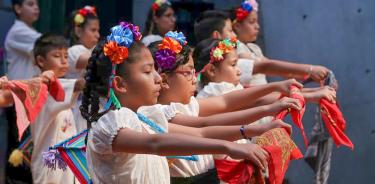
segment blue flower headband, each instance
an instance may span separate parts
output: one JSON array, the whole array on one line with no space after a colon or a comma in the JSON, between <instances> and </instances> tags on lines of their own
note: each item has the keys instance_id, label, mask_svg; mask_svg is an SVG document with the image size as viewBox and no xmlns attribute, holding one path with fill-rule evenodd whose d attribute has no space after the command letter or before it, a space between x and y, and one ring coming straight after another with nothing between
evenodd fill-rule
<instances>
[{"instance_id":1,"label":"blue flower headband","mask_svg":"<svg viewBox=\"0 0 375 184\"><path fill-rule=\"evenodd\" d=\"M112 70L111 75L109 81L109 91L107 96L108 100L104 108L106 111L110 108L112 104L117 108L121 108L121 104L115 95L112 86L112 81L116 73L116 69L117 65L123 63L128 57L128 50L135 41L140 41L142 37L141 33L139 31L139 27L127 22L120 22L119 24L111 28L111 34L107 36L107 42L103 48L104 55L110 59L112 63Z\"/></svg>"}]
</instances>

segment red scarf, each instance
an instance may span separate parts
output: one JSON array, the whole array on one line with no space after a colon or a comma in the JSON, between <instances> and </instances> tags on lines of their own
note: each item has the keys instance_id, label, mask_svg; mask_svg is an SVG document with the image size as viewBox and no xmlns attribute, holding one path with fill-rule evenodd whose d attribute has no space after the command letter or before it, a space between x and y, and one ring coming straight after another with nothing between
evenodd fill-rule
<instances>
[{"instance_id":1,"label":"red scarf","mask_svg":"<svg viewBox=\"0 0 375 184\"><path fill-rule=\"evenodd\" d=\"M298 99L301 106L301 110L291 109L290 108L290 112L292 119L292 120L296 126L300 129L306 146L308 145L308 140L304 130L304 127L302 121L303 116L305 112L306 104L305 100L302 94L300 93L298 88L294 86L291 87L292 94L291 92L290 98ZM274 119L279 119L281 120L285 118L289 113L289 110L287 109L282 111L274 117L276 118Z\"/></svg>"},{"instance_id":2,"label":"red scarf","mask_svg":"<svg viewBox=\"0 0 375 184\"><path fill-rule=\"evenodd\" d=\"M290 160L302 158L303 156L298 148L295 144L290 138L290 136L285 129L279 128L268 131L257 138L255 143L259 145L268 152L270 157L268 163L269 176L270 184L282 184L282 182ZM261 170L248 161L241 161L219 160L215 160L215 164L218 174L218 176L221 180L230 184L260 183L262 184L265 183Z\"/></svg>"},{"instance_id":3,"label":"red scarf","mask_svg":"<svg viewBox=\"0 0 375 184\"><path fill-rule=\"evenodd\" d=\"M48 94L48 88L46 84L42 83L42 81L37 79L31 79L33 80L21 81L16 80L12 81L8 81L8 86L13 86L10 89L14 100L17 118L17 123L19 139L20 139L25 131L29 125L35 121L37 117L47 100ZM54 80L52 83L51 81L49 91L52 97L57 101L63 101L65 97L64 90L58 80Z\"/></svg>"},{"instance_id":4,"label":"red scarf","mask_svg":"<svg viewBox=\"0 0 375 184\"><path fill-rule=\"evenodd\" d=\"M354 145L344 132L346 127L346 122L341 111L339 107L336 103L332 103L325 99L321 99L320 102L321 115L323 120L325 123L326 127L336 146L344 145L352 149L354 149Z\"/></svg>"}]
</instances>

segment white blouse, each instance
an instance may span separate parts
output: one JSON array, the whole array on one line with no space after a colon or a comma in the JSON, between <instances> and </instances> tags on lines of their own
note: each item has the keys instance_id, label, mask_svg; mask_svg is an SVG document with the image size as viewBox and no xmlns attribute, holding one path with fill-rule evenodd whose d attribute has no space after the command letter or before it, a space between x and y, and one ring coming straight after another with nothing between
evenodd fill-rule
<instances>
[{"instance_id":1,"label":"white blouse","mask_svg":"<svg viewBox=\"0 0 375 184\"><path fill-rule=\"evenodd\" d=\"M138 184L170 184L170 178L167 160L165 157L161 156L146 154L137 154L122 152L114 152L112 149L112 143L118 132L123 128L127 128L137 132L146 132L153 135L155 133L149 126L138 119L137 114L124 107L118 110L111 110L100 118L97 122L93 123L88 137L87 154L87 160L93 183L115 183ZM146 115L154 113L147 108L137 111ZM166 121L159 121L161 126L167 130L168 123Z\"/></svg>"},{"instance_id":2,"label":"white blouse","mask_svg":"<svg viewBox=\"0 0 375 184\"><path fill-rule=\"evenodd\" d=\"M68 57L69 69L67 73L65 75L66 78L77 79L84 77L85 72L85 69L77 69L76 66L79 58L82 54L86 53L91 54L91 51L83 45L82 44L78 44L73 46L68 49Z\"/></svg>"},{"instance_id":3,"label":"white blouse","mask_svg":"<svg viewBox=\"0 0 375 184\"><path fill-rule=\"evenodd\" d=\"M212 155L197 155L199 161L191 161L180 159L175 160L169 165L170 171L171 176L176 177L188 177L193 176L207 172L210 169L214 169L214 163ZM173 103L169 105L163 105L162 110L168 120L172 119L172 118L178 114L183 114L185 115L198 117L199 113L199 105L197 100L195 97L191 97L189 104Z\"/></svg>"},{"instance_id":4,"label":"white blouse","mask_svg":"<svg viewBox=\"0 0 375 184\"><path fill-rule=\"evenodd\" d=\"M237 54L247 53L248 55L249 53L252 58L250 58L256 62L263 62L264 55L263 54L259 46L253 43L243 44L245 43L240 42L237 48ZM244 78L245 76L241 75L241 83L244 85L261 85L266 84L268 83L265 75L263 74L254 74L251 79L250 82L248 78ZM244 70L244 68L239 65L241 72L244 72L242 73L247 74Z\"/></svg>"}]
</instances>

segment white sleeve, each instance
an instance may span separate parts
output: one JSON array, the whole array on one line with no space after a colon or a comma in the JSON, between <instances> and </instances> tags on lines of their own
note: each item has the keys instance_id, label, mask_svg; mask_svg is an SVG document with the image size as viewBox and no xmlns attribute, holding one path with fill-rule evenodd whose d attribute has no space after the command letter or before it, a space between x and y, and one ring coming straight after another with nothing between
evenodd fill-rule
<instances>
[{"instance_id":1,"label":"white sleeve","mask_svg":"<svg viewBox=\"0 0 375 184\"><path fill-rule=\"evenodd\" d=\"M135 113L129 109L125 108L122 108L118 110L110 111L99 119L97 123L93 123L92 127L90 130L89 140L88 144L93 151L99 154L109 154L113 153L112 146L113 141L116 136L120 130L124 128L128 128L134 131L142 132L142 128L137 117Z\"/></svg>"},{"instance_id":2,"label":"white sleeve","mask_svg":"<svg viewBox=\"0 0 375 184\"><path fill-rule=\"evenodd\" d=\"M189 104L173 103L172 103L169 105L164 105L162 106L162 110L164 113L166 118L169 120L176 116L178 114L182 114L192 116L196 116L196 118L199 114L199 104L196 98L195 97L191 97L190 102Z\"/></svg>"},{"instance_id":3,"label":"white sleeve","mask_svg":"<svg viewBox=\"0 0 375 184\"><path fill-rule=\"evenodd\" d=\"M28 29L30 30L20 29L14 29L11 36L6 44L8 47L16 50L27 55L32 55L33 48L36 41L41 35L42 34L34 30Z\"/></svg>"},{"instance_id":4,"label":"white sleeve","mask_svg":"<svg viewBox=\"0 0 375 184\"><path fill-rule=\"evenodd\" d=\"M73 71L74 72L76 71L76 67L79 57L84 53L90 53L90 50L89 50L85 47L82 45L77 45L70 47L68 50L68 57L69 67L69 71Z\"/></svg>"},{"instance_id":5,"label":"white sleeve","mask_svg":"<svg viewBox=\"0 0 375 184\"><path fill-rule=\"evenodd\" d=\"M77 80L75 79L58 79L60 82L64 90L65 97L63 102L58 102L56 101L55 107L57 108L55 109L59 111L64 110L73 107L73 106L76 102L79 94L79 92L74 92L74 90L75 84Z\"/></svg>"},{"instance_id":6,"label":"white sleeve","mask_svg":"<svg viewBox=\"0 0 375 184\"><path fill-rule=\"evenodd\" d=\"M241 84L245 86L250 84L250 82L252 78L253 73L254 61L249 59L238 59L238 63L237 64L241 72L240 81Z\"/></svg>"},{"instance_id":7,"label":"white sleeve","mask_svg":"<svg viewBox=\"0 0 375 184\"><path fill-rule=\"evenodd\" d=\"M139 108L137 112L143 115L153 122L157 124L166 130L167 133L168 131L168 119L167 119L163 110L163 105L157 104L158 105L148 106L143 106Z\"/></svg>"}]
</instances>

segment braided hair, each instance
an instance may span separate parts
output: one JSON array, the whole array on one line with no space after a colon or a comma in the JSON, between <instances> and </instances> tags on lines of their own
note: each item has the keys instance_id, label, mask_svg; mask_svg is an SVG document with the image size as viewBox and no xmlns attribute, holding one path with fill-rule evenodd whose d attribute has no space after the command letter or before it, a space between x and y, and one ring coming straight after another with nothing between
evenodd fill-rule
<instances>
[{"instance_id":1,"label":"braided hair","mask_svg":"<svg viewBox=\"0 0 375 184\"><path fill-rule=\"evenodd\" d=\"M82 105L80 107L81 115L86 119L88 124L88 128L91 128L91 123L96 121L102 116L110 110L110 109L100 112L100 98L106 98L109 91L109 79L112 73L112 63L108 57L104 55L103 48L107 40L106 39L100 41L94 49L90 58L87 68L86 67L87 72L85 76L86 84L83 93ZM129 55L125 62L123 62L117 66L116 75L118 76L125 77L129 71L127 69L127 65L136 62L141 49L146 49L143 43L135 40L131 47L129 47Z\"/></svg>"}]
</instances>

